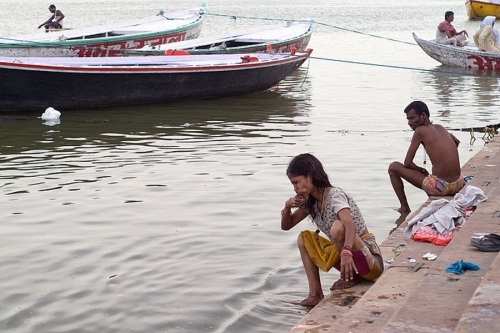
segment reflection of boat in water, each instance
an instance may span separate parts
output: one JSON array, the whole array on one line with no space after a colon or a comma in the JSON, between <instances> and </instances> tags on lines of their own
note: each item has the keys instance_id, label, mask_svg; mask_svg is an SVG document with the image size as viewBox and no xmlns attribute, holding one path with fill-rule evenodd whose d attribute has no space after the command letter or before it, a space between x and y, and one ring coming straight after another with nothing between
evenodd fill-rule
<instances>
[{"instance_id":1,"label":"reflection of boat in water","mask_svg":"<svg viewBox=\"0 0 500 333\"><path fill-rule=\"evenodd\" d=\"M442 105L443 110L448 110L454 99L463 94L461 90L456 88L464 85L464 81L467 80L467 76L463 76L463 68L452 68L448 71L448 67L441 65L442 66L435 67L434 70L425 75L424 81L426 86L431 87L435 91L437 96L439 96L438 103ZM459 70L456 72L452 70Z\"/></svg>"},{"instance_id":2,"label":"reflection of boat in water","mask_svg":"<svg viewBox=\"0 0 500 333\"><path fill-rule=\"evenodd\" d=\"M90 150L108 149L119 145L156 146L153 142L180 141L184 142L204 140L208 141L223 137L262 136L275 135L276 127L275 118L283 118L285 124L292 122L294 117L309 110L309 89L300 88L300 83L304 81L305 70L301 70L285 80L276 91L272 90L259 93L211 100L178 102L166 104L155 104L143 106L125 106L110 108L103 112L99 109L93 109L62 111L61 125L54 127L41 126L42 120L38 119L41 113L25 112L0 113L0 146L4 155L36 150L42 151L65 147L72 151L81 146L88 146Z\"/></svg>"},{"instance_id":3,"label":"reflection of boat in water","mask_svg":"<svg viewBox=\"0 0 500 333\"><path fill-rule=\"evenodd\" d=\"M440 117L449 119L443 121L455 121L459 118L464 118L465 121L474 114L480 119L488 121L493 120L490 108L495 108L500 101L499 91L500 87L499 77L500 73L491 70L465 69L465 68L440 65L427 72L420 74L423 75L422 82L436 93L435 103L440 106L437 111ZM454 106L458 100L465 99L470 101L470 104L474 106L468 115L465 114L457 115Z\"/></svg>"},{"instance_id":4,"label":"reflection of boat in water","mask_svg":"<svg viewBox=\"0 0 500 333\"><path fill-rule=\"evenodd\" d=\"M472 78L473 81L470 85L470 89L474 91L477 99L477 103L476 105L480 106L497 107L500 100L499 94L499 81L498 76L500 73L489 70L490 71L475 71L476 76Z\"/></svg>"}]
</instances>

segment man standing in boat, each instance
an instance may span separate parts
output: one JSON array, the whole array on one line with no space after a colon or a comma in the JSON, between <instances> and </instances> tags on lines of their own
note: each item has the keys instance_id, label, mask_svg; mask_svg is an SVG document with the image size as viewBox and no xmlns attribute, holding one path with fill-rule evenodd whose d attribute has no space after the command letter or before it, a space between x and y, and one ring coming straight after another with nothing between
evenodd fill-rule
<instances>
[{"instance_id":1,"label":"man standing in boat","mask_svg":"<svg viewBox=\"0 0 500 333\"><path fill-rule=\"evenodd\" d=\"M436 42L444 44L452 44L456 46L464 46L468 37L468 33L464 30L457 32L451 23L454 19L454 13L451 11L447 11L445 14L445 20L438 25L436 32Z\"/></svg>"},{"instance_id":2,"label":"man standing in boat","mask_svg":"<svg viewBox=\"0 0 500 333\"><path fill-rule=\"evenodd\" d=\"M46 21L40 25L39 24L38 29L42 27L43 26L45 26L46 31L47 30L51 28L56 29L62 29L63 27L63 20L65 16L64 15L61 11L56 9L56 6L52 4L52 5L49 6L49 11L54 14Z\"/></svg>"},{"instance_id":3,"label":"man standing in boat","mask_svg":"<svg viewBox=\"0 0 500 333\"><path fill-rule=\"evenodd\" d=\"M388 169L392 186L400 202L401 207L397 210L401 213L407 213L411 211L404 191L403 179L415 186L422 189L430 196L444 196L453 195L459 192L464 186L464 181L461 171L458 150L458 146L460 142L454 135L450 133L441 125L434 124L429 120L430 114L427 105L420 101L414 101L407 106L404 110L409 125L414 131L412 139L405 158L404 164L399 162L392 162ZM425 168L417 166L413 161L420 144L422 144L432 163L432 175Z\"/></svg>"}]
</instances>

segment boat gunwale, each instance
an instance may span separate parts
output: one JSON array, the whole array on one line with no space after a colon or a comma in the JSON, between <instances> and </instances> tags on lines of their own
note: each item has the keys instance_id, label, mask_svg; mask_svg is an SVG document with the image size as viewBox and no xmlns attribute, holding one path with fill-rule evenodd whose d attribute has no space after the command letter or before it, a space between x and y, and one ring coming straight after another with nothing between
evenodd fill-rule
<instances>
[{"instance_id":1,"label":"boat gunwale","mask_svg":"<svg viewBox=\"0 0 500 333\"><path fill-rule=\"evenodd\" d=\"M141 49L123 50L122 53L128 55L138 55L142 54L147 55L160 55L169 49L184 50L192 54L221 54L230 53L249 52L248 50L265 47L270 44L276 47L286 44L294 43L311 37L315 27L313 21L299 20L294 20L294 22L309 23L308 29L301 34L286 39L268 40L267 41L248 45L231 47L225 50L223 49L198 49L195 47L206 46L204 43L217 42L224 42L224 35L211 37L209 36L190 40L158 45L156 47L161 46L165 46L165 49ZM240 35L236 32L227 34L228 35L235 35L233 40L237 41L239 37L249 34ZM259 30L251 33L262 31L266 31L263 26ZM188 44L200 44L190 46ZM180 45L177 49L175 44Z\"/></svg>"},{"instance_id":2,"label":"boat gunwale","mask_svg":"<svg viewBox=\"0 0 500 333\"><path fill-rule=\"evenodd\" d=\"M457 47L449 45L438 43L433 40L426 40L419 37L413 32L413 37L420 48L430 57L434 60L444 65L467 70L476 70L483 71L475 74L484 74L484 71L488 72L491 71L490 76L495 70L495 74L496 77L500 68L500 53L496 52L490 52L480 51L476 49Z\"/></svg>"},{"instance_id":3,"label":"boat gunwale","mask_svg":"<svg viewBox=\"0 0 500 333\"><path fill-rule=\"evenodd\" d=\"M167 29L158 31L144 32L114 36L93 38L68 40L50 41L39 41L19 40L12 42L0 43L0 48L33 48L42 47L53 48L90 45L99 44L107 44L125 41L133 39L138 39L159 37L168 34L173 34L189 30L198 27L204 22L206 15L202 13L192 15L195 20L173 29ZM0 40L7 40L9 39L0 38ZM97 33L103 33L103 31L98 31Z\"/></svg>"},{"instance_id":4,"label":"boat gunwale","mask_svg":"<svg viewBox=\"0 0 500 333\"><path fill-rule=\"evenodd\" d=\"M419 37L413 32L413 37L418 45L422 44L435 46L444 50L449 50L452 52L459 53L467 55L477 55L483 57L489 57L493 58L500 59L500 53L496 52L490 52L477 50L469 49L462 47L457 47L450 45L438 43L433 40L429 40Z\"/></svg>"},{"instance_id":5,"label":"boat gunwale","mask_svg":"<svg viewBox=\"0 0 500 333\"><path fill-rule=\"evenodd\" d=\"M234 37L235 40L243 36L260 32L265 32L277 30L284 29L288 28L288 26L282 26L283 22L273 25L261 26L257 28L253 29L242 30L225 34L220 35L203 37L193 40L176 42L182 47L185 46L181 44L187 44L192 43L196 44L203 43L216 42L223 41L229 38ZM305 32L300 35L296 36L283 40L277 40L280 41L285 41L293 39L298 37L301 38L304 36L311 35L314 29L314 21L298 20L293 20L292 23L296 22L302 24L307 24L308 28ZM156 47L164 45L169 46L170 42L169 44L164 44L158 45ZM188 44L184 47L190 47ZM142 51L140 48L136 51ZM158 50L161 51L161 49Z\"/></svg>"},{"instance_id":6,"label":"boat gunwale","mask_svg":"<svg viewBox=\"0 0 500 333\"><path fill-rule=\"evenodd\" d=\"M268 58L257 61L245 63L245 62L238 63L225 61L227 63L213 64L209 64L201 62L197 65L194 63L188 65L190 56L172 58L168 56L161 57L168 63L144 64L115 64L101 65L97 62L91 65L87 65L83 64L79 66L71 65L32 63L34 62L27 63L12 61L4 61L0 59L0 69L5 69L29 71L37 71L61 73L100 74L148 73L171 73L194 72L207 72L248 69L267 67L272 67L281 64L307 60L312 52L311 49L306 52L296 53L295 55L287 54L282 54L279 59ZM231 59L241 58L240 55L233 54ZM140 59L150 60L144 57L137 57ZM86 59L84 58L68 58L71 59ZM130 56L125 59L132 59ZM100 59L98 58L89 58L92 59Z\"/></svg>"}]
</instances>

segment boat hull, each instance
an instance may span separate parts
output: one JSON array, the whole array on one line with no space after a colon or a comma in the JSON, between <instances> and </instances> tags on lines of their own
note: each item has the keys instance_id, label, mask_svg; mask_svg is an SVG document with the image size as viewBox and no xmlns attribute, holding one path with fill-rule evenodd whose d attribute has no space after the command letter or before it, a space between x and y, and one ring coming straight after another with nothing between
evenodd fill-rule
<instances>
[{"instance_id":1,"label":"boat hull","mask_svg":"<svg viewBox=\"0 0 500 333\"><path fill-rule=\"evenodd\" d=\"M184 24L179 24L174 28L170 28L167 20L165 26L154 31L131 33L127 33L127 27L117 27L116 31L122 29L126 31L119 35L91 38L79 37L78 32L69 31L67 32L48 33L50 40L36 39L38 35L28 36L21 36L17 38L7 39L0 43L0 57L98 57L121 56L123 50L130 49L140 48L146 45L158 45L198 38L200 34L205 15L201 11L197 14L194 10L190 13L191 19L184 19ZM108 34L100 31L98 27L88 29L88 31L95 30L94 35ZM152 17L150 22L144 23L161 24L160 18ZM83 32L87 29L81 29ZM31 36L33 40L29 39Z\"/></svg>"},{"instance_id":2,"label":"boat hull","mask_svg":"<svg viewBox=\"0 0 500 333\"><path fill-rule=\"evenodd\" d=\"M415 40L425 53L435 60L445 65L456 66L471 69L475 69L500 70L500 53L477 51L479 50L466 47L457 47L449 45L440 44L430 40L426 40L419 38L414 34L413 35Z\"/></svg>"},{"instance_id":3,"label":"boat hull","mask_svg":"<svg viewBox=\"0 0 500 333\"><path fill-rule=\"evenodd\" d=\"M189 57L175 57L179 65L166 68L158 65L139 64L135 67L107 66L91 65L84 69L69 66L62 70L53 66L32 64L28 67L22 64L0 62L0 111L44 111L48 106L59 110L161 103L186 100L215 98L263 91L275 85L298 68L309 57L308 53L294 56L289 55L276 61L243 63L217 66L203 65L183 66L182 61L189 61ZM169 57L135 57L144 59Z\"/></svg>"},{"instance_id":4,"label":"boat hull","mask_svg":"<svg viewBox=\"0 0 500 333\"><path fill-rule=\"evenodd\" d=\"M307 49L315 24L311 21L294 21L292 22L285 22L272 26L266 26L246 31L235 32L224 35L204 37L186 42L177 42L166 45L151 46L147 46L141 49L126 50L122 53L126 56L149 55L162 55L169 50L185 50L191 54L229 54L249 52L262 52L271 51L277 53L287 53L295 50L301 52Z\"/></svg>"},{"instance_id":5,"label":"boat hull","mask_svg":"<svg viewBox=\"0 0 500 333\"><path fill-rule=\"evenodd\" d=\"M497 4L480 1L468 0L465 4L468 17L472 19L481 19L487 16L495 16L496 18L500 18L500 4Z\"/></svg>"}]
</instances>

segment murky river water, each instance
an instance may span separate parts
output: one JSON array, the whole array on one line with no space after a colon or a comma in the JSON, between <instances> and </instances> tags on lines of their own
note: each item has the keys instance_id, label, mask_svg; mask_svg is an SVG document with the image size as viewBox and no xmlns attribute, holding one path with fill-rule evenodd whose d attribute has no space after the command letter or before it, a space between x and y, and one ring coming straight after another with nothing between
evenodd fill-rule
<instances>
[{"instance_id":1,"label":"murky river water","mask_svg":"<svg viewBox=\"0 0 500 333\"><path fill-rule=\"evenodd\" d=\"M280 85L264 93L205 101L97 110L62 110L61 123L51 127L37 118L45 111L0 115L0 250L0 331L38 332L287 332L308 310L288 303L306 296L308 286L295 243L299 230L313 226L305 221L290 232L280 231L280 212L284 202L294 192L285 175L285 167L293 155L310 151L322 160L333 184L346 189L358 203L372 232L381 243L396 225L398 203L388 180L387 167L394 160L403 160L411 137L402 108L417 98L429 104L432 120L452 130L500 123L499 79L491 76L473 76L464 71L442 67L412 43L411 32L430 37L447 10L455 10L455 27L474 33L479 22L468 21L462 1L302 1L207 1L208 13L236 16L236 20L224 16L208 15L201 35L270 23L241 17L291 19L313 16L318 24L309 46L314 49L312 59ZM55 4L66 14L66 26L75 27L122 20L201 5L193 1L82 0L78 1L60 0ZM35 32L37 26L49 16L48 3L40 0L1 0L0 7L3 37ZM479 132L473 145L468 131L452 131L461 140L460 153L462 165L484 145ZM407 186L409 201L415 210L426 198L424 192ZM332 272L322 275L326 290L339 276ZM422 150L415 161L421 165L426 158Z\"/></svg>"}]
</instances>

